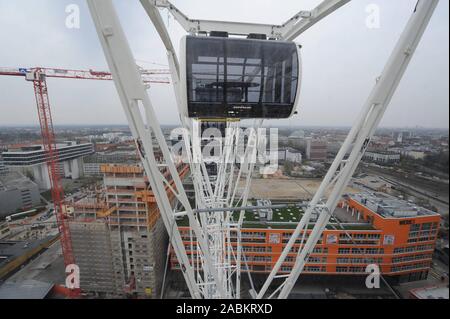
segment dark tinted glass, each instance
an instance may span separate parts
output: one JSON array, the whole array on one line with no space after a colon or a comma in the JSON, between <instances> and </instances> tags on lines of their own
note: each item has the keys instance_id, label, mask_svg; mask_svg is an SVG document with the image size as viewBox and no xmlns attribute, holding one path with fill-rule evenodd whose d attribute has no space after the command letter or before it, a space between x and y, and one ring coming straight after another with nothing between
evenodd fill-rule
<instances>
[{"instance_id":1,"label":"dark tinted glass","mask_svg":"<svg viewBox=\"0 0 450 319\"><path fill-rule=\"evenodd\" d=\"M203 37L187 37L187 80L189 117L225 118L287 118L291 113L295 101L299 76L299 70L297 49L295 43L256 40Z\"/></svg>"}]
</instances>

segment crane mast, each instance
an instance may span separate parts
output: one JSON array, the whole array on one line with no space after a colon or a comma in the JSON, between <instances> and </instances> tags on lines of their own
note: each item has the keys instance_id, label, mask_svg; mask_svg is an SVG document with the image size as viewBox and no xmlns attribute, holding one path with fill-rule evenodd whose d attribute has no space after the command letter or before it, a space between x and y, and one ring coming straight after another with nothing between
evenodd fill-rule
<instances>
[{"instance_id":1,"label":"crane mast","mask_svg":"<svg viewBox=\"0 0 450 319\"><path fill-rule=\"evenodd\" d=\"M47 160L48 172L51 185L51 191L59 233L61 237L60 239L65 266L76 263L73 254L71 237L67 217L63 209L64 195L64 191L59 170L59 163L52 117L51 112L47 84L44 73L38 68L32 73L27 74L26 79L33 82L40 126L43 145L47 156Z\"/></svg>"}]
</instances>

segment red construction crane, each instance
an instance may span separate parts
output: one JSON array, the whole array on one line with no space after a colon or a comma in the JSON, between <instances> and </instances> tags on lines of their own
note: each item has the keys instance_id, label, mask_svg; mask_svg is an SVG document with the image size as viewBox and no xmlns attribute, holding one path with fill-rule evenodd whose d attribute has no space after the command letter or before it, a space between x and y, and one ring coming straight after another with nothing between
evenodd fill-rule
<instances>
[{"instance_id":1,"label":"red construction crane","mask_svg":"<svg viewBox=\"0 0 450 319\"><path fill-rule=\"evenodd\" d=\"M91 80L112 80L112 75L107 72L99 72L91 70L72 70L49 68L41 68L0 68L0 75L9 76L22 76L28 81L33 82L41 132L44 148L47 154L47 163L50 181L51 181L51 193L55 211L64 261L65 266L75 264L75 260L73 254L71 237L68 223L68 219L64 210L64 192L58 166L58 154L49 100L46 78L84 79ZM141 69L142 78L144 83L154 83L169 84L170 82L168 78L158 76L170 74L169 70L147 70ZM73 296L77 296L80 290L76 289L73 292Z\"/></svg>"}]
</instances>

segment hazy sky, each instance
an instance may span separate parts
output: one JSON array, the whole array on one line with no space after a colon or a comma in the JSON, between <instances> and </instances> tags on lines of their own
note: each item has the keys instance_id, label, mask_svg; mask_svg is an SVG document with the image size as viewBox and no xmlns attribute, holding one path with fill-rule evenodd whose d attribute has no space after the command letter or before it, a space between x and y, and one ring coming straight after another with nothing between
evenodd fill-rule
<instances>
[{"instance_id":1,"label":"hazy sky","mask_svg":"<svg viewBox=\"0 0 450 319\"><path fill-rule=\"evenodd\" d=\"M350 126L373 86L415 5L417 0L354 0L309 30L296 40L303 45L303 78L301 107L299 115L289 120L271 123L300 126L313 125ZM108 70L85 0L0 0L0 67L33 67L37 66L83 69ZM449 128L449 1L442 0L399 88L382 122L383 126ZM48 79L50 98L55 124L119 124L126 123L113 83L82 80ZM174 4L192 18L227 20L280 24L300 10L309 10L321 1L312 0L173 0ZM137 0L115 0L116 6L138 63L147 68L159 68L167 63L165 51L151 23ZM0 77L0 125L23 125L38 124L32 86L22 78ZM172 87L168 85L154 85L150 91L161 124L176 124L178 119ZM81 29L69 29L65 28L66 6L73 3L81 7ZM367 6L372 3L379 5L381 12L380 29L366 28ZM164 11L163 16L168 24L176 47L184 32L173 19Z\"/></svg>"}]
</instances>

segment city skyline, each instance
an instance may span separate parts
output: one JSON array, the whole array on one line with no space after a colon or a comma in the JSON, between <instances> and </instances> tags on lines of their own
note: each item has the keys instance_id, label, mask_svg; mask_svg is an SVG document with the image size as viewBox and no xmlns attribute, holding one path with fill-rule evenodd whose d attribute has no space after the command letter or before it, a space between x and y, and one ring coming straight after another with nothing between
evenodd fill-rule
<instances>
[{"instance_id":1,"label":"city skyline","mask_svg":"<svg viewBox=\"0 0 450 319\"><path fill-rule=\"evenodd\" d=\"M319 24L296 40L303 45L303 80L301 104L298 115L289 120L269 121L270 125L283 126L350 126L366 99L411 11L414 7L415 0L390 1L382 0L374 2L380 9L380 29L369 29L365 24L368 14L365 9L374 1L365 0L350 3L335 14L327 18L327 23ZM70 3L62 2L56 4L49 0L37 2L26 0L12 2L0 0L0 35L11 48L0 52L1 66L16 67L27 67L40 66L108 70L84 1L79 0L70 2L81 6L81 29L67 29L64 24L67 14L64 8ZM448 129L448 2L441 2L420 45L407 73L391 103L381 127L419 127ZM55 125L120 125L127 123L112 83L94 83L90 81L49 80L49 90ZM234 0L227 4L209 3L195 0L188 7L179 0L174 3L193 18L200 17L223 20L231 16L236 20L267 23L280 23L300 9L309 9L318 3L314 0L305 1L302 8L294 1L286 1L285 7L276 6L274 1L258 1L258 15L253 17L245 14L249 10L231 10L243 4ZM138 3L124 4L116 0L121 20L139 64L148 68L160 68L168 63L160 40ZM0 111L4 114L0 118L0 125L30 125L37 124L34 98L31 86L20 78L0 77ZM166 125L177 125L178 114L171 85L154 85L150 92L160 122ZM169 27L176 49L183 32L176 22L170 18ZM37 25L16 24L18 20L28 20L31 14L43 17ZM248 1L243 5L249 9L256 1Z\"/></svg>"}]
</instances>

